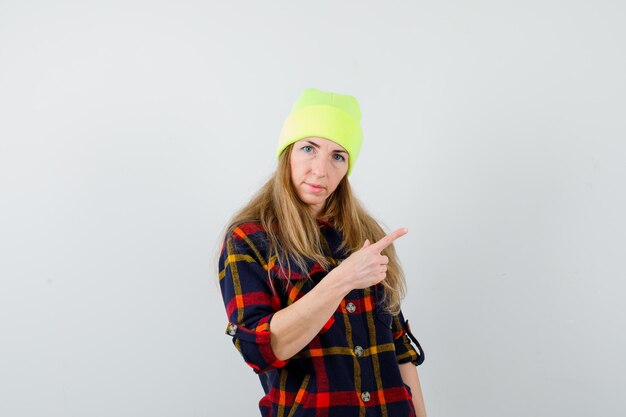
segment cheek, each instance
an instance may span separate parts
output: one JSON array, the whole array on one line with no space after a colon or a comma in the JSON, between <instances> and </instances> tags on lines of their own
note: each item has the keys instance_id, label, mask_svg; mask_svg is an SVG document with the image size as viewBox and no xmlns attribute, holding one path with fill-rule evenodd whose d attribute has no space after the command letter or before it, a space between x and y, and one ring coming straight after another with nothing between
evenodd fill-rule
<instances>
[{"instance_id":1,"label":"cheek","mask_svg":"<svg viewBox=\"0 0 626 417\"><path fill-rule=\"evenodd\" d=\"M297 186L303 180L304 174L301 164L295 164L291 166L290 173L291 181L294 186Z\"/></svg>"},{"instance_id":2,"label":"cheek","mask_svg":"<svg viewBox=\"0 0 626 417\"><path fill-rule=\"evenodd\" d=\"M336 189L341 181L345 175L345 173L341 173L343 174L337 176L337 178L335 178L333 191L336 190Z\"/></svg>"},{"instance_id":3,"label":"cheek","mask_svg":"<svg viewBox=\"0 0 626 417\"><path fill-rule=\"evenodd\" d=\"M292 154L290 158L290 172L292 180L295 178L298 170L298 162L294 155Z\"/></svg>"},{"instance_id":4,"label":"cheek","mask_svg":"<svg viewBox=\"0 0 626 417\"><path fill-rule=\"evenodd\" d=\"M291 164L291 172L293 177L297 179L305 174L307 170L307 162L301 158L296 157L292 157Z\"/></svg>"},{"instance_id":5,"label":"cheek","mask_svg":"<svg viewBox=\"0 0 626 417\"><path fill-rule=\"evenodd\" d=\"M291 176L292 180L296 180L299 179L300 175L300 170L298 165L296 164L295 164L291 166Z\"/></svg>"}]
</instances>

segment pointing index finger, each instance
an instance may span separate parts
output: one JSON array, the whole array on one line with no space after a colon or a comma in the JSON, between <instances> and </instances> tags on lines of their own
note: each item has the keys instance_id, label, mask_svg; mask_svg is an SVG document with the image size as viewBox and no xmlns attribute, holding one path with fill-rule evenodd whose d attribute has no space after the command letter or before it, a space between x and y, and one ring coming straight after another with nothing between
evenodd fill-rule
<instances>
[{"instance_id":1,"label":"pointing index finger","mask_svg":"<svg viewBox=\"0 0 626 417\"><path fill-rule=\"evenodd\" d=\"M404 228L400 228L388 234L384 237L370 246L379 252L381 251L390 245L398 238L408 233L408 229Z\"/></svg>"}]
</instances>

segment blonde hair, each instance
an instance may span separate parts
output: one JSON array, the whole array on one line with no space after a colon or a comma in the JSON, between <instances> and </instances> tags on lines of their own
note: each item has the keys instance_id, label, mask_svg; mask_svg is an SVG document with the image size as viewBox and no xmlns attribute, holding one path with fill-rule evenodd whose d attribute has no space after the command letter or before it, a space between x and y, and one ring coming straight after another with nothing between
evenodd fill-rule
<instances>
[{"instance_id":1,"label":"blonde hair","mask_svg":"<svg viewBox=\"0 0 626 417\"><path fill-rule=\"evenodd\" d=\"M290 257L301 271L305 271L309 280L306 259L317 261L325 271L329 271L332 265L324 254L322 247L322 235L316 220L305 203L300 200L291 182L290 154L294 144L290 144L280 155L276 171L244 207L232 216L220 236L218 242L223 242L226 236L230 236L238 225L247 222L259 222L267 234L269 247L267 263L275 255L277 263L289 270L289 276L285 279L290 283ZM361 248L367 238L373 244L387 234L373 217L369 215L360 202L352 193L347 175L344 175L336 189L327 199L320 218L330 222L340 231L344 239L339 248L341 250L347 247L351 253ZM384 309L393 314L400 312L400 304L406 293L406 284L403 272L393 244L383 250L381 254L387 256L389 260L386 277L381 283L385 289L382 304ZM268 279L274 291L272 280L268 269ZM221 250L216 253L216 266L220 255Z\"/></svg>"}]
</instances>

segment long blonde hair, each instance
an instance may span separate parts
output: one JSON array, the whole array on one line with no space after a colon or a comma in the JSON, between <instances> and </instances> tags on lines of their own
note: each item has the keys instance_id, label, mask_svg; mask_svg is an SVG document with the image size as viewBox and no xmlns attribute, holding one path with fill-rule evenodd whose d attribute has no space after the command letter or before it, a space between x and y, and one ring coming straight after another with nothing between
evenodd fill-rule
<instances>
[{"instance_id":1,"label":"long blonde hair","mask_svg":"<svg viewBox=\"0 0 626 417\"><path fill-rule=\"evenodd\" d=\"M306 204L300 200L291 182L290 156L293 143L281 153L276 171L244 207L232 216L220 236L218 242L223 242L226 236L230 236L238 225L245 222L259 222L267 234L269 247L267 263L275 255L278 265L285 266L290 273L290 256L301 271L305 271L309 280L306 259L317 261L324 270L329 271L332 265L324 255L319 225ZM320 218L333 223L344 239L339 248L341 250L347 247L351 253L361 248L366 239L373 243L381 239L387 234L373 217L369 215L360 202L352 193L348 178L345 174L337 188L327 199ZM400 304L406 293L406 283L402 269L393 244L385 248L381 253L389 258L388 268L386 278L380 283L385 287L382 305L385 310L396 315L400 309ZM274 290L271 277L268 267L268 279ZM221 250L216 253L216 266Z\"/></svg>"}]
</instances>

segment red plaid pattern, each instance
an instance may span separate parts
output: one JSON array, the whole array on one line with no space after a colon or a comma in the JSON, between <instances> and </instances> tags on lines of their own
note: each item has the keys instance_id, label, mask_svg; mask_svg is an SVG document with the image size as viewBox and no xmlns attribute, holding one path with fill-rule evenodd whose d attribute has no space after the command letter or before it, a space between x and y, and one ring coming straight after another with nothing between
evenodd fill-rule
<instances>
[{"instance_id":1,"label":"red plaid pattern","mask_svg":"<svg viewBox=\"0 0 626 417\"><path fill-rule=\"evenodd\" d=\"M262 417L361 417L368 416L407 417L415 415L410 389L402 380L398 364L410 362L417 366L423 362L424 354L419 343L412 333L401 312L395 316L385 312L379 306L384 288L380 284L364 289L352 290L342 301L333 315L308 345L290 359L283 361L275 356L270 343L270 325L274 313L298 300L327 274L318 263L311 261L307 264L313 283L292 265L292 286L286 287L286 271L267 257L267 237L260 224L251 222L239 225L224 241L219 262L219 281L228 319L226 331L245 361L259 377L266 395L258 402ZM325 240L328 259L336 265L350 254L338 251L342 237L332 224L318 219L318 224ZM269 278L277 290L277 294L272 293Z\"/></svg>"}]
</instances>

